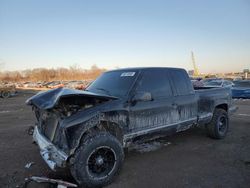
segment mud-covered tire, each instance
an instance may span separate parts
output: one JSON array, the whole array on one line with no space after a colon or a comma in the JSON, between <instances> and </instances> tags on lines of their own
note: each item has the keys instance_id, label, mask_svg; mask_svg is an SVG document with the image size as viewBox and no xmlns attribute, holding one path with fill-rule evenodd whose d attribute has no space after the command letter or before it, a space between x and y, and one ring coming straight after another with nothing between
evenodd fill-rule
<instances>
[{"instance_id":1,"label":"mud-covered tire","mask_svg":"<svg viewBox=\"0 0 250 188\"><path fill-rule=\"evenodd\" d=\"M9 91L2 91L1 96L3 98L9 98L11 94Z\"/></svg>"},{"instance_id":2,"label":"mud-covered tire","mask_svg":"<svg viewBox=\"0 0 250 188\"><path fill-rule=\"evenodd\" d=\"M210 123L206 125L207 132L208 136L209 136L216 139L221 139L225 137L228 131L229 127L229 121L228 114L224 109L216 108L214 111L214 113L212 119Z\"/></svg>"},{"instance_id":3,"label":"mud-covered tire","mask_svg":"<svg viewBox=\"0 0 250 188\"><path fill-rule=\"evenodd\" d=\"M106 132L97 132L92 135L87 135L83 140L82 144L77 150L74 157L74 161L71 167L71 174L79 184L84 186L91 187L101 187L106 185L112 182L114 178L119 172L122 166L124 158L124 152L121 144L115 137L110 134Z\"/></svg>"}]
</instances>

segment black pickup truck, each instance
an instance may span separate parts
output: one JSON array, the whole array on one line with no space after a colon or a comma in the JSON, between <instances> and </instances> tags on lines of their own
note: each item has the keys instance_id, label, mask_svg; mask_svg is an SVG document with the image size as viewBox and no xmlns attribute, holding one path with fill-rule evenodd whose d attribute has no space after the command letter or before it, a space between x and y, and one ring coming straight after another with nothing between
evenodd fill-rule
<instances>
[{"instance_id":1,"label":"black pickup truck","mask_svg":"<svg viewBox=\"0 0 250 188\"><path fill-rule=\"evenodd\" d=\"M86 185L89 187L97 187L106 185L112 181L114 177L119 171L122 165L124 157L124 148L128 147L135 140L156 134L168 134L183 131L195 126L205 125L208 135L213 138L220 139L225 137L229 126L229 114L237 109L232 106L231 90L227 88L193 88L190 80L185 70L177 68L132 68L111 71L104 73L98 78L84 91L61 88L51 90L35 95L25 102L33 107L37 120L33 135L34 141L39 145L41 154L44 159L52 170L63 168L70 169L73 176L80 185Z\"/></svg>"}]
</instances>

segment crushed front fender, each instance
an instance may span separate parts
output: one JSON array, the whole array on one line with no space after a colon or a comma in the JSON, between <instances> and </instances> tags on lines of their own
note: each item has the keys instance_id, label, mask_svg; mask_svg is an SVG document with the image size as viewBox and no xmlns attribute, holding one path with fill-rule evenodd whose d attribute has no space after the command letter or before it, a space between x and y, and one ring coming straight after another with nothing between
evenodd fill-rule
<instances>
[{"instance_id":1,"label":"crushed front fender","mask_svg":"<svg viewBox=\"0 0 250 188\"><path fill-rule=\"evenodd\" d=\"M58 168L65 168L66 166L66 162L68 158L68 155L54 146L50 141L40 134L39 129L38 131L37 125L34 130L33 137L34 140L38 145L40 149L40 153L42 157L47 164L51 169L55 171Z\"/></svg>"}]
</instances>

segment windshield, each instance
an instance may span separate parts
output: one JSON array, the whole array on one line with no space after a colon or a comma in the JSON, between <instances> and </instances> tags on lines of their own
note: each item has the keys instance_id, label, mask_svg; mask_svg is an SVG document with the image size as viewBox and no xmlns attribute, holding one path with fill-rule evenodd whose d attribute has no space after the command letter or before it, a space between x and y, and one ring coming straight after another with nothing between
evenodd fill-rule
<instances>
[{"instance_id":1,"label":"windshield","mask_svg":"<svg viewBox=\"0 0 250 188\"><path fill-rule=\"evenodd\" d=\"M250 88L250 81L248 82L243 82L245 81L241 82L234 82L234 87L241 87Z\"/></svg>"},{"instance_id":2,"label":"windshield","mask_svg":"<svg viewBox=\"0 0 250 188\"><path fill-rule=\"evenodd\" d=\"M203 84L206 86L221 86L222 85L222 81L210 81Z\"/></svg>"},{"instance_id":3,"label":"windshield","mask_svg":"<svg viewBox=\"0 0 250 188\"><path fill-rule=\"evenodd\" d=\"M99 77L89 86L85 89L88 91L96 93L100 93L113 96L120 97L126 96L134 81L137 75L137 71L110 71L112 72L107 72L103 74Z\"/></svg>"}]
</instances>

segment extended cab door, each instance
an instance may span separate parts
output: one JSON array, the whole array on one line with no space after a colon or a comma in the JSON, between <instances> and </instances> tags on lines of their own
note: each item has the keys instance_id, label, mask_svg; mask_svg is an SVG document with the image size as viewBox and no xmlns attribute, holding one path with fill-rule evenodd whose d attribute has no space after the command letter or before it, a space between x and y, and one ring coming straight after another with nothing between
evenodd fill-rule
<instances>
[{"instance_id":1,"label":"extended cab door","mask_svg":"<svg viewBox=\"0 0 250 188\"><path fill-rule=\"evenodd\" d=\"M179 69L170 69L169 72L171 83L173 89L174 97L174 104L173 104L177 109L179 118L179 124L177 128L177 132L185 130L189 128L192 124L197 122L198 106L197 100L198 102L197 96L194 91L193 87L189 78L185 70Z\"/></svg>"},{"instance_id":2,"label":"extended cab door","mask_svg":"<svg viewBox=\"0 0 250 188\"><path fill-rule=\"evenodd\" d=\"M130 132L139 134L143 132L148 131L160 129L165 127L170 126L178 122L178 112L176 108L172 105L174 100L173 94L168 77L167 73L167 69L146 69L141 72L140 78L139 77L134 89L133 89L131 94L132 98L129 107L129 124ZM139 93L150 93L152 100L140 101L133 101L133 96Z\"/></svg>"}]
</instances>

